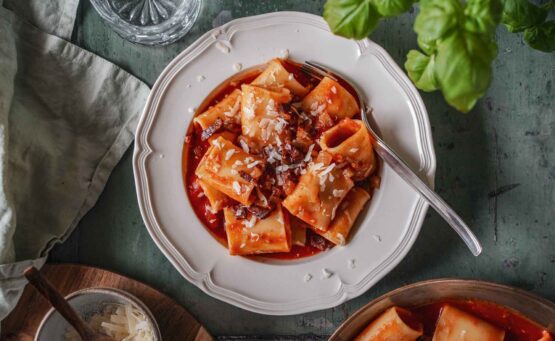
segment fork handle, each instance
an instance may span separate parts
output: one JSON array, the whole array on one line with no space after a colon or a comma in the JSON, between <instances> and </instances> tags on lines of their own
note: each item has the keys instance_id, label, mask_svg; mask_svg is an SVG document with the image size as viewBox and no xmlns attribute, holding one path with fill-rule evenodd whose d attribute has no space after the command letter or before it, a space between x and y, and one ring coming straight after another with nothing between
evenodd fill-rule
<instances>
[{"instance_id":1,"label":"fork handle","mask_svg":"<svg viewBox=\"0 0 555 341\"><path fill-rule=\"evenodd\" d=\"M478 256L482 251L482 246L476 237L470 229L453 209L436 193L418 177L400 157L390 148L379 139L374 142L374 148L377 154L400 176L418 192L423 196L426 200L435 210L455 231L462 239L474 256Z\"/></svg>"}]
</instances>

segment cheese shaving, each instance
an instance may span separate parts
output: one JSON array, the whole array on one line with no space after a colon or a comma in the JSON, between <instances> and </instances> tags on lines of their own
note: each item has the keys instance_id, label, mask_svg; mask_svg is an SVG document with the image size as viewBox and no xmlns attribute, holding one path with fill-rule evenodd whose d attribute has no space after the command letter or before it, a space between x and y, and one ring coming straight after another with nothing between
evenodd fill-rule
<instances>
[{"instance_id":1,"label":"cheese shaving","mask_svg":"<svg viewBox=\"0 0 555 341\"><path fill-rule=\"evenodd\" d=\"M311 159L311 154L315 146L315 144L311 144L309 148L306 155L305 154L304 162L309 162Z\"/></svg>"},{"instance_id":2,"label":"cheese shaving","mask_svg":"<svg viewBox=\"0 0 555 341\"><path fill-rule=\"evenodd\" d=\"M344 194L344 190L342 190L334 189L332 192L333 196L338 198L342 196Z\"/></svg>"},{"instance_id":3,"label":"cheese shaving","mask_svg":"<svg viewBox=\"0 0 555 341\"><path fill-rule=\"evenodd\" d=\"M86 321L96 332L104 334L117 340L134 341L151 341L155 340L155 334L154 329L147 317L143 312L129 304L124 305L116 303L111 304L107 304L103 311L93 315ZM80 341L81 339L77 332L70 326L65 336L65 341Z\"/></svg>"},{"instance_id":4,"label":"cheese shaving","mask_svg":"<svg viewBox=\"0 0 555 341\"><path fill-rule=\"evenodd\" d=\"M247 144L244 140L240 140L239 142L241 146L242 149L247 153L249 153L250 150L248 145Z\"/></svg>"},{"instance_id":5,"label":"cheese shaving","mask_svg":"<svg viewBox=\"0 0 555 341\"><path fill-rule=\"evenodd\" d=\"M247 165L248 170L249 169L253 168L257 165L263 162L259 161L261 160L257 160Z\"/></svg>"},{"instance_id":6,"label":"cheese shaving","mask_svg":"<svg viewBox=\"0 0 555 341\"><path fill-rule=\"evenodd\" d=\"M232 184L232 187L235 193L237 194L241 194L241 188L240 184L236 181L235 180Z\"/></svg>"},{"instance_id":7,"label":"cheese shaving","mask_svg":"<svg viewBox=\"0 0 555 341\"><path fill-rule=\"evenodd\" d=\"M225 157L225 159L226 161L230 159L235 152L236 152L235 149L230 149L226 152Z\"/></svg>"}]
</instances>

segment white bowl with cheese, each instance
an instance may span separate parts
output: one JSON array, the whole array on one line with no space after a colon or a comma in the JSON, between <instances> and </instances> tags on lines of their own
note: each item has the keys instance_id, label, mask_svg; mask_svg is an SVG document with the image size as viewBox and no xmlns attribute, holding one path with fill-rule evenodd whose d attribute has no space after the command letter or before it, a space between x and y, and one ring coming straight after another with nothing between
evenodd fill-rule
<instances>
[{"instance_id":1,"label":"white bowl with cheese","mask_svg":"<svg viewBox=\"0 0 555 341\"><path fill-rule=\"evenodd\" d=\"M96 330L119 340L131 335L131 340L140 341L158 341L162 340L155 318L145 304L136 297L124 291L111 288L89 288L74 292L65 297L72 307ZM56 310L50 309L41 322L35 336L35 341L68 340L66 341L80 340L78 334Z\"/></svg>"}]
</instances>

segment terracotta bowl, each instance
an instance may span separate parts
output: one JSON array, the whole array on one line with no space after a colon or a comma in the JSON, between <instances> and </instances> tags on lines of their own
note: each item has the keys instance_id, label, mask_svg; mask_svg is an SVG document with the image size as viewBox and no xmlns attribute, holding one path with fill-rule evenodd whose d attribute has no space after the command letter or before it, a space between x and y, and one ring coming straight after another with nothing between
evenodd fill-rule
<instances>
[{"instance_id":1,"label":"terracotta bowl","mask_svg":"<svg viewBox=\"0 0 555 341\"><path fill-rule=\"evenodd\" d=\"M542 326L551 332L555 332L555 304L548 300L532 294L526 291L512 287L484 281L452 279L439 279L420 282L402 287L385 294L375 299L357 311L339 327L331 337L329 341L351 340L355 337L374 319L389 307L396 305L408 308L420 306L447 298L460 299L473 299L489 301L517 312Z\"/></svg>"}]
</instances>

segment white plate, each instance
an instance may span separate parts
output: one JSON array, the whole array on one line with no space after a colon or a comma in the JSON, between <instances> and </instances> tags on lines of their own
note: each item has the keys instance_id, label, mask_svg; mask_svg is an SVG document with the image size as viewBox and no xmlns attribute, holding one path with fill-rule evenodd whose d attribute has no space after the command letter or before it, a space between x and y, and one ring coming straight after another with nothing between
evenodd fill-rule
<instances>
[{"instance_id":1,"label":"white plate","mask_svg":"<svg viewBox=\"0 0 555 341\"><path fill-rule=\"evenodd\" d=\"M161 74L153 88L137 130L133 163L139 204L144 221L152 238L169 260L182 275L209 295L239 307L255 312L274 315L289 315L332 307L363 293L397 265L410 249L417 236L427 208L425 202L388 167L383 167L381 187L363 212L355 233L349 244L312 257L294 261L260 261L228 255L227 250L206 231L191 208L182 179L181 164L183 140L193 115L187 110L198 106L215 87L236 72L232 67L236 62L248 67L264 63L288 50L291 58L301 61L314 60L329 66L347 76L365 90L369 102L374 109L374 115L385 140L431 183L435 173L435 157L427 114L420 96L403 72L383 49L369 40L353 41L332 35L322 17L298 12L279 12L235 20L204 35L175 58ZM330 278L323 278L323 268L334 273ZM222 51L222 44L231 48L229 54ZM306 283L303 279L309 273L313 278ZM356 263L353 270L349 265L350 259ZM197 76L207 77L199 83Z\"/></svg>"}]
</instances>

